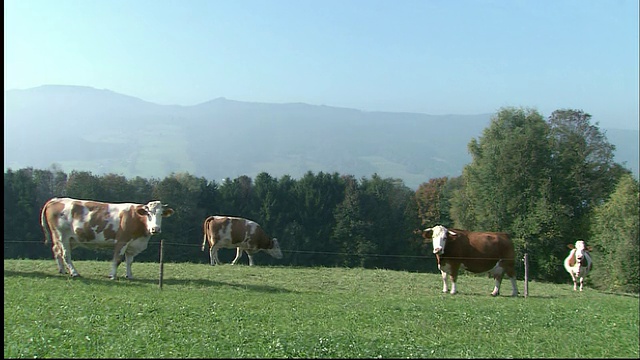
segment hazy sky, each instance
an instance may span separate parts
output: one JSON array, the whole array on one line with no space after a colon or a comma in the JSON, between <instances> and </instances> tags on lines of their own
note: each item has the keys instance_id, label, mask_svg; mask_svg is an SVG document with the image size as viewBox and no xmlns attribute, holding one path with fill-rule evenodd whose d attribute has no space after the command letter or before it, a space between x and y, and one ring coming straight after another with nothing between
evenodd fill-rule
<instances>
[{"instance_id":1,"label":"hazy sky","mask_svg":"<svg viewBox=\"0 0 640 360\"><path fill-rule=\"evenodd\" d=\"M241 101L279 103L300 102L372 111L417 112L429 114L469 114L494 113L502 106L536 107L545 117L558 108L582 109L603 127L638 129L639 84L638 0L223 0L76 0L4 0L5 89L24 89L47 84L80 85L110 90L160 104L193 105L220 97Z\"/></svg>"}]
</instances>

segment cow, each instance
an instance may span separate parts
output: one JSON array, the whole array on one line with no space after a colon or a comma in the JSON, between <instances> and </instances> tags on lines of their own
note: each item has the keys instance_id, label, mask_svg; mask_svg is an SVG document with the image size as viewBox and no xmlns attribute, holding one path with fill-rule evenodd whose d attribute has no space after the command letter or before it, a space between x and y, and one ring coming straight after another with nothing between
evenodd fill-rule
<instances>
[{"instance_id":1,"label":"cow","mask_svg":"<svg viewBox=\"0 0 640 360\"><path fill-rule=\"evenodd\" d=\"M458 273L460 267L474 273L489 272L495 278L495 286L491 294L498 297L503 276L506 272L512 283L512 296L518 296L515 269L515 253L514 246L508 234L501 232L478 232L456 229L448 229L440 224L436 226L422 230L415 230L425 239L425 243L433 242L433 252L437 258L438 268L441 272L443 283L443 293L448 293L447 278L449 274L451 283L451 294L455 294L457 290L456 284Z\"/></svg>"},{"instance_id":2,"label":"cow","mask_svg":"<svg viewBox=\"0 0 640 360\"><path fill-rule=\"evenodd\" d=\"M45 245L52 241L52 251L60 273L66 275L67 269L72 277L80 276L71 259L71 249L81 247L98 250L103 249L108 250L113 249L113 259L109 278L116 279L116 272L124 254L126 261L126 279L133 279L131 265L135 256L147 248L150 237L160 233L162 218L171 216L175 211L159 201L151 201L146 204L128 203L109 203L69 198L52 198L45 203L41 212L41 224L45 237Z\"/></svg>"},{"instance_id":3,"label":"cow","mask_svg":"<svg viewBox=\"0 0 640 360\"><path fill-rule=\"evenodd\" d=\"M254 221L239 217L225 216L220 216L214 215L206 218L203 224L203 230L204 234L201 250L203 252L208 241L210 249L210 265L221 264L217 254L219 248L236 248L236 256L231 265L236 264L242 255L243 250L247 253L249 260L249 266L254 266L253 255L257 252L264 251L275 258L282 259L282 254L277 238L270 239L260 225Z\"/></svg>"},{"instance_id":4,"label":"cow","mask_svg":"<svg viewBox=\"0 0 640 360\"><path fill-rule=\"evenodd\" d=\"M564 261L564 266L566 270L571 276L573 283L573 290L576 291L578 282L579 282L579 291L583 291L583 286L585 278L591 270L592 266L592 260L589 251L593 251L591 246L586 246L584 240L579 240L574 244L568 244L568 247L571 251Z\"/></svg>"}]
</instances>

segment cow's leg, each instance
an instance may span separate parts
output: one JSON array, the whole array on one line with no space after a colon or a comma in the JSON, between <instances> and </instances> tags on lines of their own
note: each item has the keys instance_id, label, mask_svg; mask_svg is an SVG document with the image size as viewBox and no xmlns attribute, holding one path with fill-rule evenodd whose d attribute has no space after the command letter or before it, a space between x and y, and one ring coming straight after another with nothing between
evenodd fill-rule
<instances>
[{"instance_id":1,"label":"cow's leg","mask_svg":"<svg viewBox=\"0 0 640 360\"><path fill-rule=\"evenodd\" d=\"M511 282L512 288L512 297L517 297L518 295L517 283L516 278L515 276L510 276L509 278Z\"/></svg>"},{"instance_id":2,"label":"cow's leg","mask_svg":"<svg viewBox=\"0 0 640 360\"><path fill-rule=\"evenodd\" d=\"M579 280L580 285L579 287L579 291L583 291L583 289L584 277L580 277Z\"/></svg>"},{"instance_id":3,"label":"cow's leg","mask_svg":"<svg viewBox=\"0 0 640 360\"><path fill-rule=\"evenodd\" d=\"M245 249L244 251L246 252L249 260L249 266L253 266L254 264L254 254L259 251L258 249L258 251L254 249Z\"/></svg>"},{"instance_id":4,"label":"cow's leg","mask_svg":"<svg viewBox=\"0 0 640 360\"><path fill-rule=\"evenodd\" d=\"M120 241L116 241L112 263L111 271L109 277L110 279L115 280L117 277L117 269L121 262L122 262L122 258L123 254L122 253L124 249L125 242Z\"/></svg>"},{"instance_id":5,"label":"cow's leg","mask_svg":"<svg viewBox=\"0 0 640 360\"><path fill-rule=\"evenodd\" d=\"M505 268L505 272L506 274L509 278L511 282L512 288L512 292L511 296L513 297L517 297L518 295L517 282L515 270L514 266L515 264L511 262L509 262Z\"/></svg>"},{"instance_id":6,"label":"cow's leg","mask_svg":"<svg viewBox=\"0 0 640 360\"><path fill-rule=\"evenodd\" d=\"M131 280L132 279L133 279L132 273L131 266L133 262L135 255L125 254L126 268L126 278Z\"/></svg>"},{"instance_id":7,"label":"cow's leg","mask_svg":"<svg viewBox=\"0 0 640 360\"><path fill-rule=\"evenodd\" d=\"M114 254L114 259L113 257L111 269L109 276L110 279L115 280L117 277L117 269L121 263L122 261L122 256L119 254Z\"/></svg>"},{"instance_id":8,"label":"cow's leg","mask_svg":"<svg viewBox=\"0 0 640 360\"><path fill-rule=\"evenodd\" d=\"M59 256L62 258L72 277L76 277L80 276L80 275L75 268L72 262L71 257L71 250L70 239L66 239L59 242L58 244Z\"/></svg>"},{"instance_id":9,"label":"cow's leg","mask_svg":"<svg viewBox=\"0 0 640 360\"><path fill-rule=\"evenodd\" d=\"M218 253L219 247L216 245L214 245L212 253L213 255L213 261L212 265L221 265L221 263L218 257Z\"/></svg>"},{"instance_id":10,"label":"cow's leg","mask_svg":"<svg viewBox=\"0 0 640 360\"><path fill-rule=\"evenodd\" d=\"M455 264L447 263L443 266L439 266L442 275L443 283L443 293L447 293L447 284L446 282L448 274L451 282L451 289L450 294L457 294L457 289L456 284L458 272L460 264Z\"/></svg>"},{"instance_id":11,"label":"cow's leg","mask_svg":"<svg viewBox=\"0 0 640 360\"><path fill-rule=\"evenodd\" d=\"M62 252L62 251L56 240L54 240L53 242L52 249L52 253L53 251L54 258L57 264L58 270L60 274L65 274L67 273L67 269L63 259Z\"/></svg>"},{"instance_id":12,"label":"cow's leg","mask_svg":"<svg viewBox=\"0 0 640 360\"><path fill-rule=\"evenodd\" d=\"M236 253L236 255L234 259L231 263L231 265L235 265L240 258L241 258L243 251L240 247L238 247ZM251 259L250 260L251 262Z\"/></svg>"},{"instance_id":13,"label":"cow's leg","mask_svg":"<svg viewBox=\"0 0 640 360\"><path fill-rule=\"evenodd\" d=\"M453 264L451 267L450 277L451 281L451 289L450 294L452 294L452 295L457 293L457 288L456 284L457 280L459 265L460 264Z\"/></svg>"},{"instance_id":14,"label":"cow's leg","mask_svg":"<svg viewBox=\"0 0 640 360\"><path fill-rule=\"evenodd\" d=\"M448 292L447 279L448 274L444 271L441 270L441 274L443 282L443 287L442 291L443 293L447 293Z\"/></svg>"},{"instance_id":15,"label":"cow's leg","mask_svg":"<svg viewBox=\"0 0 640 360\"><path fill-rule=\"evenodd\" d=\"M502 274L495 274L494 277L495 283L494 288L491 294L493 296L498 296L500 293L500 289L501 283L503 276Z\"/></svg>"},{"instance_id":16,"label":"cow's leg","mask_svg":"<svg viewBox=\"0 0 640 360\"><path fill-rule=\"evenodd\" d=\"M443 283L443 288L442 292L445 293L449 292L448 291L447 280L448 273L450 272L450 268L449 264L444 264L446 265L442 266L439 264L438 263L438 268L441 272L442 279Z\"/></svg>"},{"instance_id":17,"label":"cow's leg","mask_svg":"<svg viewBox=\"0 0 640 360\"><path fill-rule=\"evenodd\" d=\"M573 283L574 287L573 285L573 290L576 291L577 289L577 280L578 282L576 275L572 272L571 274Z\"/></svg>"},{"instance_id":18,"label":"cow's leg","mask_svg":"<svg viewBox=\"0 0 640 360\"><path fill-rule=\"evenodd\" d=\"M498 296L500 292L500 288L504 272L504 268L501 266L501 262L499 260L496 265L491 271L493 275L495 282L494 288L491 294L493 296Z\"/></svg>"},{"instance_id":19,"label":"cow's leg","mask_svg":"<svg viewBox=\"0 0 640 360\"><path fill-rule=\"evenodd\" d=\"M253 256L253 255L247 252L248 257L249 261L249 266L253 266L254 265Z\"/></svg>"},{"instance_id":20,"label":"cow's leg","mask_svg":"<svg viewBox=\"0 0 640 360\"><path fill-rule=\"evenodd\" d=\"M216 253L217 249L213 246L211 246L210 249L210 265L212 265L212 266L216 264L215 261Z\"/></svg>"}]
</instances>

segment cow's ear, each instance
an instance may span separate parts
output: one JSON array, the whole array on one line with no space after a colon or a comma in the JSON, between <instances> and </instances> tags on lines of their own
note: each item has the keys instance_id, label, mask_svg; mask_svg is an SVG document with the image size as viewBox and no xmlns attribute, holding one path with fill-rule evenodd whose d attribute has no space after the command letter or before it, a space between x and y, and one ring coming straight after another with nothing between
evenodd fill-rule
<instances>
[{"instance_id":1,"label":"cow's ear","mask_svg":"<svg viewBox=\"0 0 640 360\"><path fill-rule=\"evenodd\" d=\"M590 252L594 249L593 248L592 246L587 246L585 249Z\"/></svg>"},{"instance_id":2,"label":"cow's ear","mask_svg":"<svg viewBox=\"0 0 640 360\"><path fill-rule=\"evenodd\" d=\"M162 216L164 217L168 217L174 214L175 211L171 208L165 208L163 211Z\"/></svg>"},{"instance_id":3,"label":"cow's ear","mask_svg":"<svg viewBox=\"0 0 640 360\"><path fill-rule=\"evenodd\" d=\"M574 244L568 244L567 246L568 248L574 250L572 249L576 249L575 248Z\"/></svg>"},{"instance_id":4,"label":"cow's ear","mask_svg":"<svg viewBox=\"0 0 640 360\"><path fill-rule=\"evenodd\" d=\"M433 230L432 228L428 228L422 231L422 236L424 239L424 243L430 243L434 240L432 238Z\"/></svg>"}]
</instances>

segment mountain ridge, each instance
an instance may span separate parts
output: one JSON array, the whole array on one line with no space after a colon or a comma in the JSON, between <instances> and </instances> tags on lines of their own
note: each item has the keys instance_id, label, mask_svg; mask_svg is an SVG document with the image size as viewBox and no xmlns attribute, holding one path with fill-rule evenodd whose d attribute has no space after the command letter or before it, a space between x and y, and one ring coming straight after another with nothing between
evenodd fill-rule
<instances>
[{"instance_id":1,"label":"mountain ridge","mask_svg":"<svg viewBox=\"0 0 640 360\"><path fill-rule=\"evenodd\" d=\"M299 103L275 104L237 101L221 97L191 106L158 104L105 89L68 85L44 85L36 88L5 91L5 169L29 167L46 168L55 163L67 171L75 170L90 171L95 174L114 173L129 177L163 178L171 173L186 172L215 181L245 175L252 177L263 171L275 177L286 175L299 178L308 171L347 174L360 178L374 175L402 179L406 185L414 189L431 178L460 176L463 167L472 160L466 149L469 141L482 135L493 114L461 115L431 115L422 113L366 111L356 109ZM636 165L629 167L637 176L637 142L616 151L616 162L619 154ZM633 143L629 130L613 131L611 142ZM60 146L59 139L68 139L70 132L81 147ZM609 129L604 129L609 139Z\"/></svg>"}]
</instances>

